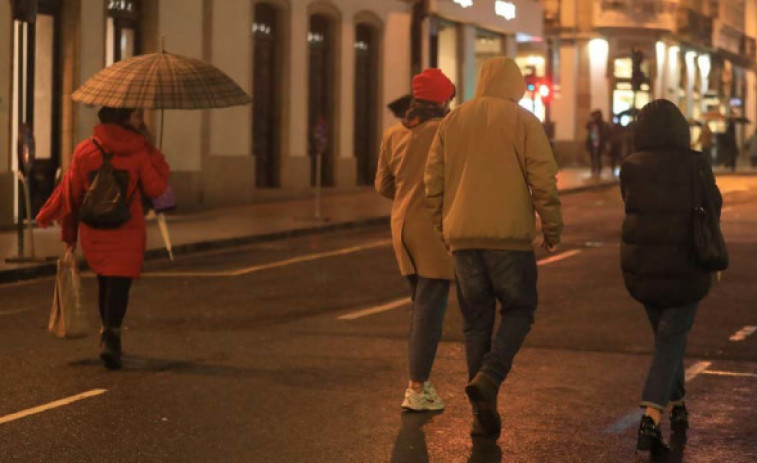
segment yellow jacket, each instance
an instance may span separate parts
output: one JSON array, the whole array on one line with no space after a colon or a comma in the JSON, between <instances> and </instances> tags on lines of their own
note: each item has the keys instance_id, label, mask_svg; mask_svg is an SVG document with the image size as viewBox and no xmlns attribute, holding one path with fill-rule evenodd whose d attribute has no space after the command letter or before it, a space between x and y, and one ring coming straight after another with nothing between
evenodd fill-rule
<instances>
[{"instance_id":1,"label":"yellow jacket","mask_svg":"<svg viewBox=\"0 0 757 463\"><path fill-rule=\"evenodd\" d=\"M399 124L387 130L383 137L375 184L376 191L393 200L391 223L393 244L398 264L402 275L416 274L425 278L453 279L454 275L451 260L438 236L435 232L429 214L424 205L425 199L423 177L429 148L441 119L431 119L413 128L407 128L403 125Z\"/></svg>"},{"instance_id":2,"label":"yellow jacket","mask_svg":"<svg viewBox=\"0 0 757 463\"><path fill-rule=\"evenodd\" d=\"M534 209L540 215L544 238L553 244L559 243L563 224L556 183L557 166L548 140L538 119L517 104L525 90L525 82L515 62L508 58L494 58L484 63L479 80L475 98L463 104L444 119L439 128L430 151L424 177L427 205L435 227L451 250L474 249L532 250L536 231Z\"/></svg>"}]
</instances>

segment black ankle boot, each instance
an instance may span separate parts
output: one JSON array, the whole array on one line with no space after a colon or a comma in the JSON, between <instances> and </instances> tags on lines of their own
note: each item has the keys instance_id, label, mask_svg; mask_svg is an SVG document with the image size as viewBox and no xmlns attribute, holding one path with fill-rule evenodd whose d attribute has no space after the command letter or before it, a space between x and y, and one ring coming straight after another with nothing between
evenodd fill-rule
<instances>
[{"instance_id":1,"label":"black ankle boot","mask_svg":"<svg viewBox=\"0 0 757 463\"><path fill-rule=\"evenodd\" d=\"M674 406L671 411L670 416L671 429L675 432L681 432L686 431L689 427L689 414L684 403L680 403L682 404Z\"/></svg>"},{"instance_id":2,"label":"black ankle boot","mask_svg":"<svg viewBox=\"0 0 757 463\"><path fill-rule=\"evenodd\" d=\"M637 450L650 451L655 454L663 453L669 451L669 447L664 443L659 423L655 424L652 418L644 415L641 420L638 433Z\"/></svg>"},{"instance_id":3,"label":"black ankle boot","mask_svg":"<svg viewBox=\"0 0 757 463\"><path fill-rule=\"evenodd\" d=\"M107 369L114 370L122 368L121 353L121 349L120 330L115 328L103 328L101 332L100 343L100 357Z\"/></svg>"},{"instance_id":4,"label":"black ankle boot","mask_svg":"<svg viewBox=\"0 0 757 463\"><path fill-rule=\"evenodd\" d=\"M465 391L474 409L474 422L471 431L471 436L484 436L498 438L501 432L501 419L497 409L497 397L499 386L496 381L483 372L478 372L466 387Z\"/></svg>"}]
</instances>

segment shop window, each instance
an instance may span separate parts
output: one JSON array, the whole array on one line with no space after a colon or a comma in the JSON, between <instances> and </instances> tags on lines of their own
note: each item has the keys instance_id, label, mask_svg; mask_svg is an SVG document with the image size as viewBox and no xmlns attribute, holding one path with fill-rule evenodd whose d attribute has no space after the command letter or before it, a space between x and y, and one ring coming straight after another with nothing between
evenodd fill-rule
<instances>
[{"instance_id":1,"label":"shop window","mask_svg":"<svg viewBox=\"0 0 757 463\"><path fill-rule=\"evenodd\" d=\"M430 46L430 67L440 69L453 83L457 88L459 80L458 78L460 66L459 59L459 39L457 24L437 18L432 18L430 31L431 35L429 44ZM458 90L457 95L457 100L460 100L462 92Z\"/></svg>"},{"instance_id":2,"label":"shop window","mask_svg":"<svg viewBox=\"0 0 757 463\"><path fill-rule=\"evenodd\" d=\"M253 73L253 153L256 165L256 186L260 188L276 187L280 185L279 177L280 161L280 104L279 100L280 88L281 39L279 28L279 12L272 4L260 3L255 6L252 29L254 48Z\"/></svg>"},{"instance_id":3,"label":"shop window","mask_svg":"<svg viewBox=\"0 0 757 463\"><path fill-rule=\"evenodd\" d=\"M141 5L139 0L106 0L108 14L106 22L106 66L131 57L140 53L141 38L140 29L140 9Z\"/></svg>"},{"instance_id":4,"label":"shop window","mask_svg":"<svg viewBox=\"0 0 757 463\"><path fill-rule=\"evenodd\" d=\"M481 68L486 60L504 55L503 37L501 35L481 29L477 29L476 33L475 48L476 79L480 74Z\"/></svg>"},{"instance_id":5,"label":"shop window","mask_svg":"<svg viewBox=\"0 0 757 463\"><path fill-rule=\"evenodd\" d=\"M642 81L638 90L634 90L633 78L634 74L634 62L632 57L628 56L613 59L612 119L625 127L634 120L638 111L644 106L651 101L651 89L648 81L649 77L649 60L644 60L639 63L639 69L646 78L646 81Z\"/></svg>"},{"instance_id":6,"label":"shop window","mask_svg":"<svg viewBox=\"0 0 757 463\"><path fill-rule=\"evenodd\" d=\"M356 28L355 53L355 78L354 111L355 130L354 135L354 151L357 158L357 179L359 184L371 185L375 177L377 161L377 126L378 58L379 32L372 26L368 24L358 24Z\"/></svg>"},{"instance_id":7,"label":"shop window","mask_svg":"<svg viewBox=\"0 0 757 463\"><path fill-rule=\"evenodd\" d=\"M334 80L335 72L334 65L335 61L334 52L335 48L334 37L335 28L331 17L325 15L315 14L310 17L310 26L307 38L309 47L309 105L308 130L309 150L311 161L311 186L316 184L317 158L315 154L319 153L320 144L319 140L326 138L325 149L320 153L322 162L321 171L321 181L324 186L333 186L334 182L333 173L333 147L336 142L333 136L334 132L334 99L335 95Z\"/></svg>"}]
</instances>

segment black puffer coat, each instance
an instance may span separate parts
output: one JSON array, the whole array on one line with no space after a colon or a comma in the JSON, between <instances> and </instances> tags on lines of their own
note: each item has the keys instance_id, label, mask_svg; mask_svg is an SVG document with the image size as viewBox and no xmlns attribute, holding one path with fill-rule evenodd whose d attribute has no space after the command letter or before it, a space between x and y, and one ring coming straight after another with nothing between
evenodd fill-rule
<instances>
[{"instance_id":1,"label":"black puffer coat","mask_svg":"<svg viewBox=\"0 0 757 463\"><path fill-rule=\"evenodd\" d=\"M626 287L634 298L648 306L662 308L680 306L701 300L709 292L711 276L697 265L694 259L692 239L692 216L693 204L692 161L704 165L705 178L702 193L711 195L719 217L722 200L711 171L703 155L690 149L690 135L688 123L676 106L668 100L656 100L646 106L639 115L634 137L637 152L629 156L623 163L621 171L621 188L626 214L622 229L621 261Z\"/></svg>"}]
</instances>

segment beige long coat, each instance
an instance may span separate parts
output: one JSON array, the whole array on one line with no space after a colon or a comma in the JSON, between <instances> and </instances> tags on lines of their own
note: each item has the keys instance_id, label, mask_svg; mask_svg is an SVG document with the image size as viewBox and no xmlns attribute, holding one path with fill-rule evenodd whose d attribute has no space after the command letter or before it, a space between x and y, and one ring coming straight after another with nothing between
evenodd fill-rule
<instances>
[{"instance_id":1,"label":"beige long coat","mask_svg":"<svg viewBox=\"0 0 757 463\"><path fill-rule=\"evenodd\" d=\"M425 190L423 178L428 152L441 119L431 119L411 129L399 124L387 130L383 137L375 184L376 192L393 200L391 219L391 226L394 249L402 276L416 274L424 278L453 279L454 275L451 260L439 236L435 231L428 211L425 206Z\"/></svg>"}]
</instances>

